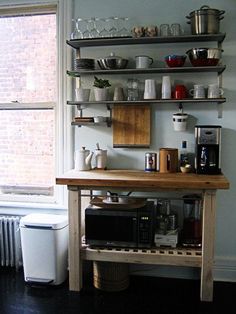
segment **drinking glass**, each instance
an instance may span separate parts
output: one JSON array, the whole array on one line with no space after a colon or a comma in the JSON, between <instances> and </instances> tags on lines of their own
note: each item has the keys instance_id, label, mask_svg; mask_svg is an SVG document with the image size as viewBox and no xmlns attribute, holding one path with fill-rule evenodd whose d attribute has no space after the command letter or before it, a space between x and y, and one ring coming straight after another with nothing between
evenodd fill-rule
<instances>
[{"instance_id":1,"label":"drinking glass","mask_svg":"<svg viewBox=\"0 0 236 314\"><path fill-rule=\"evenodd\" d=\"M178 36L182 35L182 30L180 24L176 23L172 23L170 29L172 37L173 36Z\"/></svg>"},{"instance_id":2,"label":"drinking glass","mask_svg":"<svg viewBox=\"0 0 236 314\"><path fill-rule=\"evenodd\" d=\"M163 37L170 36L170 28L169 24L161 24L160 27L160 36L165 36Z\"/></svg>"}]
</instances>

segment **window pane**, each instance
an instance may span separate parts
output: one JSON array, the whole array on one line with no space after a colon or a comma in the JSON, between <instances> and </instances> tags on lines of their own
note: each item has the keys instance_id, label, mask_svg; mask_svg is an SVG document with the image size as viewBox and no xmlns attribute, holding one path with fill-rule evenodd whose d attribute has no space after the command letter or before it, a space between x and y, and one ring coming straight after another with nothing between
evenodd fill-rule
<instances>
[{"instance_id":1,"label":"window pane","mask_svg":"<svg viewBox=\"0 0 236 314\"><path fill-rule=\"evenodd\" d=\"M55 109L42 109L45 104L56 103L57 88L56 73L57 66L56 21L56 14L21 15L0 17L0 36L1 40L0 51L0 104L12 102L26 103L38 106L38 109L20 109L19 105L15 106L19 109L11 110L0 110L0 195L7 195L0 199L9 200L9 195L22 195L33 196L37 195L54 196L55 174ZM29 197L31 201L41 201L38 197L33 199Z\"/></svg>"},{"instance_id":2,"label":"window pane","mask_svg":"<svg viewBox=\"0 0 236 314\"><path fill-rule=\"evenodd\" d=\"M4 194L8 193L15 194L46 195L53 195L53 187L55 183L54 164L55 157L54 154L55 149L54 144L54 110L0 110L0 193Z\"/></svg>"},{"instance_id":3,"label":"window pane","mask_svg":"<svg viewBox=\"0 0 236 314\"><path fill-rule=\"evenodd\" d=\"M49 14L45 15L41 15L6 17L0 18L0 36L1 40L0 51L0 103L16 101L28 103L33 102L41 102L56 101L56 14Z\"/></svg>"}]
</instances>

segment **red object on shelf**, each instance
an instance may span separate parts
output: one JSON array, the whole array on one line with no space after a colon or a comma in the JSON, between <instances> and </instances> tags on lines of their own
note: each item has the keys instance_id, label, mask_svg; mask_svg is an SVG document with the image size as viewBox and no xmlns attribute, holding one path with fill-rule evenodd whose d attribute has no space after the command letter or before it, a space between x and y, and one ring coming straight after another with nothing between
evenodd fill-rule
<instances>
[{"instance_id":1,"label":"red object on shelf","mask_svg":"<svg viewBox=\"0 0 236 314\"><path fill-rule=\"evenodd\" d=\"M165 57L165 61L169 67L182 67L184 65L186 58L186 56L184 55L179 55L181 56L175 55L169 55Z\"/></svg>"},{"instance_id":2,"label":"red object on shelf","mask_svg":"<svg viewBox=\"0 0 236 314\"><path fill-rule=\"evenodd\" d=\"M217 65L219 61L219 59L213 58L209 59L199 59L193 60L193 59L191 60L190 58L190 61L192 65L197 67L204 66L217 66Z\"/></svg>"}]
</instances>

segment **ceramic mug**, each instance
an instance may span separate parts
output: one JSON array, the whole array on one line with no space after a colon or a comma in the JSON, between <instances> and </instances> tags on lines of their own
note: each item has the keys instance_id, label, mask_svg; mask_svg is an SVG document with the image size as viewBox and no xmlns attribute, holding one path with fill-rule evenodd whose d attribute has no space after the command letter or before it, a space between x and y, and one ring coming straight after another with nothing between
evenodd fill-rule
<instances>
[{"instance_id":1,"label":"ceramic mug","mask_svg":"<svg viewBox=\"0 0 236 314\"><path fill-rule=\"evenodd\" d=\"M223 95L224 92L222 88L218 88L220 87L216 84L212 84L208 85L208 93L207 97L210 98L218 98Z\"/></svg>"},{"instance_id":2,"label":"ceramic mug","mask_svg":"<svg viewBox=\"0 0 236 314\"><path fill-rule=\"evenodd\" d=\"M193 98L197 99L201 98L205 98L205 90L204 85L200 84L196 84L195 86L194 84L194 88L189 90L189 94L193 96Z\"/></svg>"},{"instance_id":3,"label":"ceramic mug","mask_svg":"<svg viewBox=\"0 0 236 314\"><path fill-rule=\"evenodd\" d=\"M182 99L187 98L187 90L185 86L183 85L176 85L175 88L173 95L173 98L178 99Z\"/></svg>"},{"instance_id":4,"label":"ceramic mug","mask_svg":"<svg viewBox=\"0 0 236 314\"><path fill-rule=\"evenodd\" d=\"M153 59L151 57L143 55L139 55L141 56L137 56L135 57L136 63L136 68L138 69L142 69L149 68L149 66L153 63Z\"/></svg>"}]
</instances>

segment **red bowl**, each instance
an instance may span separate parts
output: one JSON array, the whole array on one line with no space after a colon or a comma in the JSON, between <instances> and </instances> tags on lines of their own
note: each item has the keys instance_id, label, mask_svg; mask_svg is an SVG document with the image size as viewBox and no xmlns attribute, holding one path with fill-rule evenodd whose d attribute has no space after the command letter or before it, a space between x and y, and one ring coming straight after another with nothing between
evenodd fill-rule
<instances>
[{"instance_id":1,"label":"red bowl","mask_svg":"<svg viewBox=\"0 0 236 314\"><path fill-rule=\"evenodd\" d=\"M182 67L184 65L186 58L186 56L184 55L169 55L165 57L165 61L168 66L171 67Z\"/></svg>"},{"instance_id":2,"label":"red bowl","mask_svg":"<svg viewBox=\"0 0 236 314\"><path fill-rule=\"evenodd\" d=\"M190 58L190 61L192 65L197 67L206 66L217 66L217 65L219 61L219 59L214 58L206 59L202 59L198 58L200 59L194 59L196 60L192 59L192 61Z\"/></svg>"}]
</instances>

